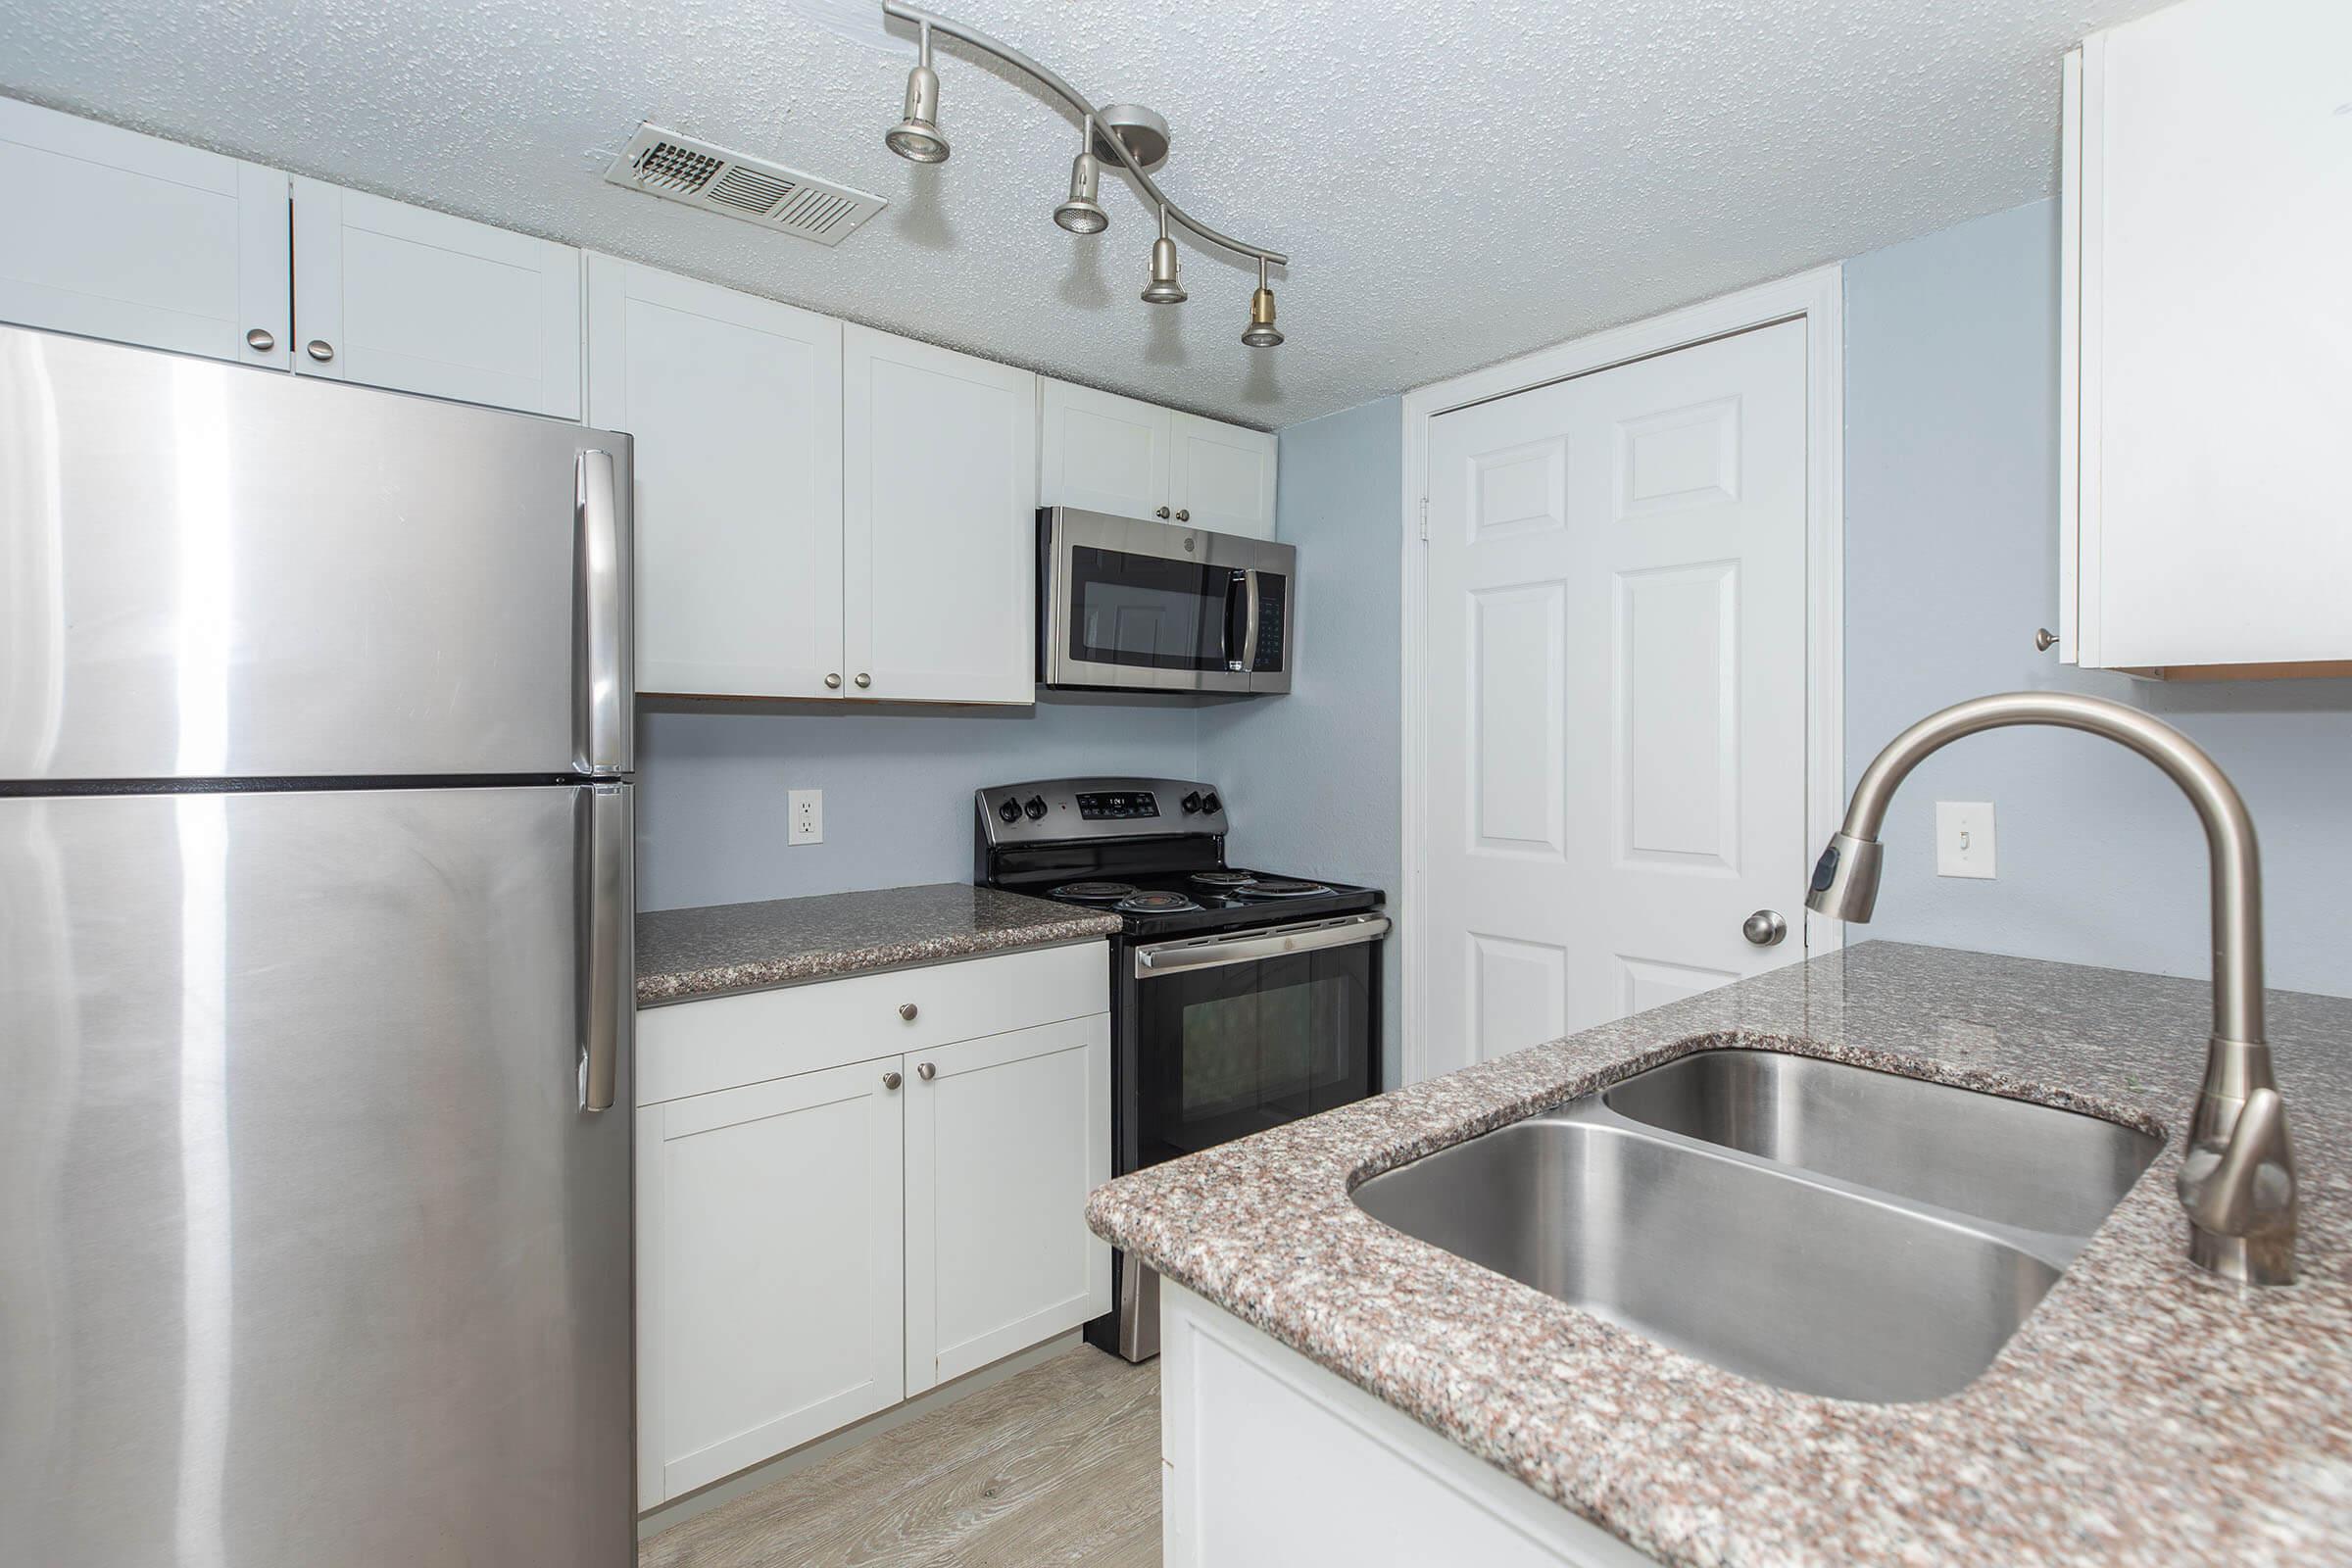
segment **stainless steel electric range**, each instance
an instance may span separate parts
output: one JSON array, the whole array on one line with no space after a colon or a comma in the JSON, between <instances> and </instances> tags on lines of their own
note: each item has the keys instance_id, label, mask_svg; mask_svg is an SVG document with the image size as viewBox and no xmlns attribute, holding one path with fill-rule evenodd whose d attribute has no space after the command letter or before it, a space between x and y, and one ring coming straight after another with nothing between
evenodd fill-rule
<instances>
[{"instance_id":1,"label":"stainless steel electric range","mask_svg":"<svg viewBox=\"0 0 2352 1568\"><path fill-rule=\"evenodd\" d=\"M1379 944L1389 931L1382 891L1227 864L1227 808L1212 785L1192 781L1105 776L1000 785L976 792L976 882L1118 913L1124 926L1112 943L1112 1144L1114 1174L1123 1174L1370 1096L1379 1090L1381 977ZM1087 1325L1088 1341L1139 1362L1158 1352L1156 1277L1120 1255L1112 1312Z\"/></svg>"}]
</instances>

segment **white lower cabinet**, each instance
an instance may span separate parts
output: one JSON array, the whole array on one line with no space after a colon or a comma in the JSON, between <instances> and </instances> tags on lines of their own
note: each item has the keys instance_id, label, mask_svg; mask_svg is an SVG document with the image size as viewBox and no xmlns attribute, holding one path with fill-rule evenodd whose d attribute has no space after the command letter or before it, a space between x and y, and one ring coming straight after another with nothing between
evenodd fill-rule
<instances>
[{"instance_id":1,"label":"white lower cabinet","mask_svg":"<svg viewBox=\"0 0 2352 1568\"><path fill-rule=\"evenodd\" d=\"M646 1010L637 1030L638 1507L652 1508L1088 1321L1109 1309L1109 1251L1084 1225L1086 1196L1109 1174L1107 948L1097 941Z\"/></svg>"},{"instance_id":2,"label":"white lower cabinet","mask_svg":"<svg viewBox=\"0 0 2352 1568\"><path fill-rule=\"evenodd\" d=\"M1094 1015L956 1044L910 1059L906 1136L906 1392L910 1396L971 1371L1109 1309L1109 1250L1071 1216L1069 1200L1109 1179L1108 1014Z\"/></svg>"}]
</instances>

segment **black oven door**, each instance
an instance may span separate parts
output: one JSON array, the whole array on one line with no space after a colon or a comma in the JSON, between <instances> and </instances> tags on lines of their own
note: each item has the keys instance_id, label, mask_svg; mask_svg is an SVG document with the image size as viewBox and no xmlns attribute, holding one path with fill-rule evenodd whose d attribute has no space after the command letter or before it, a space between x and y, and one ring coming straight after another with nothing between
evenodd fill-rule
<instances>
[{"instance_id":1,"label":"black oven door","mask_svg":"<svg viewBox=\"0 0 2352 1568\"><path fill-rule=\"evenodd\" d=\"M1132 1157L1139 1166L1157 1163L1367 1097L1378 1089L1380 940L1390 923L1377 914L1279 929L1135 947L1134 1076L1121 1109L1133 1122Z\"/></svg>"}]
</instances>

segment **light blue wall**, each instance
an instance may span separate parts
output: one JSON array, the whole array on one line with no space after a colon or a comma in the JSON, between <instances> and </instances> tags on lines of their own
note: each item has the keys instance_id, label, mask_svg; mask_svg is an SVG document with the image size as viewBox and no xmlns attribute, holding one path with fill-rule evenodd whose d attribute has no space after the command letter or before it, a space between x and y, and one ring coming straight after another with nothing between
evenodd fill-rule
<instances>
[{"instance_id":1,"label":"light blue wall","mask_svg":"<svg viewBox=\"0 0 2352 1568\"><path fill-rule=\"evenodd\" d=\"M2203 744L2236 781L2253 813L2264 850L2270 983L2291 989L2352 995L2352 680L2165 684L2069 668L2031 645L2035 627L2056 625L2057 212L2045 201L1858 258L1846 266L1846 762L1855 777L1883 743L1916 717L1962 698L2008 689L2059 689L2118 698L2155 713ZM2192 976L2209 970L2205 848L2195 817L2175 787L2147 763L2103 740L2052 731L2005 731L1968 738L1923 764L1898 794L1888 817L1883 893L1867 935ZM1998 880L1939 879L1933 870L1934 801L1989 800L1996 806Z\"/></svg>"},{"instance_id":2,"label":"light blue wall","mask_svg":"<svg viewBox=\"0 0 2352 1568\"><path fill-rule=\"evenodd\" d=\"M972 866L973 789L1032 778L1105 772L1191 777L1199 771L1198 717L1188 699L1106 699L1081 694L1043 694L1035 708L836 710L710 704L645 713L639 723L639 906L655 909L970 878ZM824 843L786 847L786 792L794 787L824 790Z\"/></svg>"},{"instance_id":3,"label":"light blue wall","mask_svg":"<svg viewBox=\"0 0 2352 1568\"><path fill-rule=\"evenodd\" d=\"M1283 539L1300 551L1298 675L1288 697L1230 702L1200 710L1200 765L1235 804L1229 858L1383 887L1395 898L1400 882L1399 809L1400 757L1399 690L1401 400L1393 397L1281 431L1277 508ZM1393 939L1386 949L1384 1082L1398 1082L1398 943Z\"/></svg>"}]
</instances>

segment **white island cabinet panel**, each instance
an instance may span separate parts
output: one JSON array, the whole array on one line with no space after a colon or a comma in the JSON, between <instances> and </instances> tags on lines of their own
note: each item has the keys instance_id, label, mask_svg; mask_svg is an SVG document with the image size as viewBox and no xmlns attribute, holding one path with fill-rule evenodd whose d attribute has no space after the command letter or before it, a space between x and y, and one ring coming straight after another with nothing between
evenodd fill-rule
<instances>
[{"instance_id":1,"label":"white island cabinet panel","mask_svg":"<svg viewBox=\"0 0 2352 1568\"><path fill-rule=\"evenodd\" d=\"M920 1392L1079 1325L1110 1308L1109 1248L1091 1234L1083 1218L1087 1195L1111 1174L1108 1013L1100 1013L909 1054L906 1167L907 1292L907 1393Z\"/></svg>"},{"instance_id":2,"label":"white island cabinet panel","mask_svg":"<svg viewBox=\"0 0 2352 1568\"><path fill-rule=\"evenodd\" d=\"M575 248L309 179L294 180L294 280L297 372L570 419L581 416L581 252Z\"/></svg>"},{"instance_id":3,"label":"white island cabinet panel","mask_svg":"<svg viewBox=\"0 0 2352 1568\"><path fill-rule=\"evenodd\" d=\"M118 342L284 369L289 340L288 180L277 171L0 97L0 211L6 214L6 241L0 241L0 320Z\"/></svg>"},{"instance_id":4,"label":"white island cabinet panel","mask_svg":"<svg viewBox=\"0 0 2352 1568\"><path fill-rule=\"evenodd\" d=\"M1034 373L851 324L844 338L844 572L846 658L853 697L883 701L1028 704L1035 696L1036 379Z\"/></svg>"},{"instance_id":5,"label":"white island cabinet panel","mask_svg":"<svg viewBox=\"0 0 2352 1568\"><path fill-rule=\"evenodd\" d=\"M900 1401L903 1394L902 1095L886 1078L901 1073L894 1055L645 1107L638 1112L639 1506L647 1508Z\"/></svg>"},{"instance_id":6,"label":"white island cabinet panel","mask_svg":"<svg viewBox=\"0 0 2352 1568\"><path fill-rule=\"evenodd\" d=\"M598 254L589 260L589 423L636 437L637 681L640 691L691 695L838 699L843 696L841 322L790 307Z\"/></svg>"}]
</instances>

